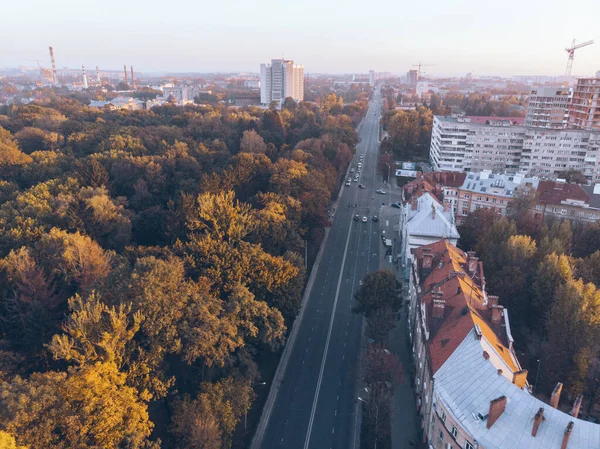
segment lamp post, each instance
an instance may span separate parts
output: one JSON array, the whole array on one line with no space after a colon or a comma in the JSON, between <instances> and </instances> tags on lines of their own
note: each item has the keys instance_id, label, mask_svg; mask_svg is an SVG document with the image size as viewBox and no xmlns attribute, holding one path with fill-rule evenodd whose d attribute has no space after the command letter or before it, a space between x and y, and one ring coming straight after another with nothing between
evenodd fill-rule
<instances>
[{"instance_id":1,"label":"lamp post","mask_svg":"<svg viewBox=\"0 0 600 449\"><path fill-rule=\"evenodd\" d=\"M244 430L247 430L247 410L245 411L244 420ZM262 386L266 385L266 382L262 382L252 385L253 387L258 386Z\"/></svg>"},{"instance_id":2,"label":"lamp post","mask_svg":"<svg viewBox=\"0 0 600 449\"><path fill-rule=\"evenodd\" d=\"M534 393L537 389L537 386L540 369L541 361L541 359L537 359L538 364L537 369L535 383L533 389Z\"/></svg>"}]
</instances>

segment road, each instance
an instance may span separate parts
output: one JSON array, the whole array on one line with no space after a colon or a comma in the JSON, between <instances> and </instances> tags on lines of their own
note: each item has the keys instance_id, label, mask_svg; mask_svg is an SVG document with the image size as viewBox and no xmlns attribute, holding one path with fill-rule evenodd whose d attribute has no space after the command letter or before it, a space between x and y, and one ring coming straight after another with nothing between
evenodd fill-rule
<instances>
[{"instance_id":1,"label":"road","mask_svg":"<svg viewBox=\"0 0 600 449\"><path fill-rule=\"evenodd\" d=\"M352 165L355 169L360 154L365 154L360 181L344 186L323 251L323 256L316 270L314 283L305 306L305 310L296 335L283 376L266 422L261 445L255 446L265 449L359 449L359 440L357 389L357 378L363 319L352 312L353 295L365 274L379 268L379 254L382 249L380 223L372 222L372 215L377 214L382 203L389 201L389 196L376 194L375 190L384 186L377 172L379 120L382 100L377 92L369 106L369 110L359 130L360 142ZM368 222L352 221L353 214L368 217ZM349 203L357 204L357 208L346 208ZM359 183L366 184L366 189L357 188Z\"/></svg>"}]
</instances>

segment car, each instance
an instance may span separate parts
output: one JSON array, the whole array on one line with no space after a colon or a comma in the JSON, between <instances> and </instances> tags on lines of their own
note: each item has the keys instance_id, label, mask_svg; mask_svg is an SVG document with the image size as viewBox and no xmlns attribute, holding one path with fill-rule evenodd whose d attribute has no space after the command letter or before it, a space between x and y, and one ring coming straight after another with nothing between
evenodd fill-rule
<instances>
[{"instance_id":1,"label":"car","mask_svg":"<svg viewBox=\"0 0 600 449\"><path fill-rule=\"evenodd\" d=\"M359 215L354 215L353 220L355 221L359 221L360 219Z\"/></svg>"},{"instance_id":2,"label":"car","mask_svg":"<svg viewBox=\"0 0 600 449\"><path fill-rule=\"evenodd\" d=\"M357 165L358 168L360 169L362 167L362 163L359 162Z\"/></svg>"},{"instance_id":3,"label":"car","mask_svg":"<svg viewBox=\"0 0 600 449\"><path fill-rule=\"evenodd\" d=\"M358 176L353 179L354 182L358 182L359 181L359 177Z\"/></svg>"},{"instance_id":4,"label":"car","mask_svg":"<svg viewBox=\"0 0 600 449\"><path fill-rule=\"evenodd\" d=\"M351 168L350 172L353 173L355 172L355 169L353 168Z\"/></svg>"},{"instance_id":5,"label":"car","mask_svg":"<svg viewBox=\"0 0 600 449\"><path fill-rule=\"evenodd\" d=\"M346 181L345 185L347 186L351 186L351 181L349 180L347 181Z\"/></svg>"},{"instance_id":6,"label":"car","mask_svg":"<svg viewBox=\"0 0 600 449\"><path fill-rule=\"evenodd\" d=\"M376 193L381 194L386 194L386 191L382 189L378 189L377 188Z\"/></svg>"},{"instance_id":7,"label":"car","mask_svg":"<svg viewBox=\"0 0 600 449\"><path fill-rule=\"evenodd\" d=\"M401 203L397 202L395 203L391 203L391 205L392 207L400 209L401 207Z\"/></svg>"},{"instance_id":8,"label":"car","mask_svg":"<svg viewBox=\"0 0 600 449\"><path fill-rule=\"evenodd\" d=\"M378 216L374 215L372 218L373 223L374 222L378 222L379 220Z\"/></svg>"},{"instance_id":9,"label":"car","mask_svg":"<svg viewBox=\"0 0 600 449\"><path fill-rule=\"evenodd\" d=\"M365 223L368 221L367 217L365 216L362 217L362 222Z\"/></svg>"},{"instance_id":10,"label":"car","mask_svg":"<svg viewBox=\"0 0 600 449\"><path fill-rule=\"evenodd\" d=\"M359 184L358 187L362 189L364 189L367 187L363 184Z\"/></svg>"}]
</instances>

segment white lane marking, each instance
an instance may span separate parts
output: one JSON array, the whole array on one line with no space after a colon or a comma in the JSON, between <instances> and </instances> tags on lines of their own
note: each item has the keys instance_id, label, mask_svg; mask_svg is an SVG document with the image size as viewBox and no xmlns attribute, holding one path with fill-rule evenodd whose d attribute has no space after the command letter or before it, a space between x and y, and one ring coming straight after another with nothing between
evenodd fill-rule
<instances>
[{"instance_id":1,"label":"white lane marking","mask_svg":"<svg viewBox=\"0 0 600 449\"><path fill-rule=\"evenodd\" d=\"M311 434L321 385L331 337L337 304L339 296L347 253L351 235L352 220L350 221L348 229L348 234L345 246L338 282L331 315L326 342L315 393L306 437L304 447L304 449L308 449Z\"/></svg>"}]
</instances>

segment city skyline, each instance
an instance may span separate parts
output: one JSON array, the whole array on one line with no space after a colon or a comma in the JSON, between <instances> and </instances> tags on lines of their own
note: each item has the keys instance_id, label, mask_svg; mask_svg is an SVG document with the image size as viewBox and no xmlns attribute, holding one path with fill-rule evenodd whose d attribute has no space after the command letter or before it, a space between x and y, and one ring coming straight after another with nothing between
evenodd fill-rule
<instances>
[{"instance_id":1,"label":"city skyline","mask_svg":"<svg viewBox=\"0 0 600 449\"><path fill-rule=\"evenodd\" d=\"M13 44L0 48L0 64L6 66L33 65L38 58L42 66L49 67L48 45L54 46L58 67L99 66L103 69L118 69L123 64L134 65L139 72L258 72L260 62L281 56L303 62L307 73L349 73L373 70L403 73L420 61L434 66L427 67L427 73L438 76L459 76L469 72L479 75L563 75L567 60L565 49L575 37L580 41L596 38L595 18L600 15L600 4L591 0L579 0L566 9L557 0L520 3L514 0L486 7L473 0L450 4L439 0L421 4L402 5L385 1L371 3L323 1L310 0L301 4L264 0L251 4L230 4L214 3L203 5L182 1L170 4L169 10L149 8L137 1L124 3L108 0L101 9L70 0L64 0L50 4L35 0L26 4L14 2L4 7L5 25L0 33L0 38ZM590 76L600 69L600 42L576 53L573 75ZM22 31L25 17L29 26L25 37ZM539 26L545 25L553 32L541 33Z\"/></svg>"}]
</instances>

